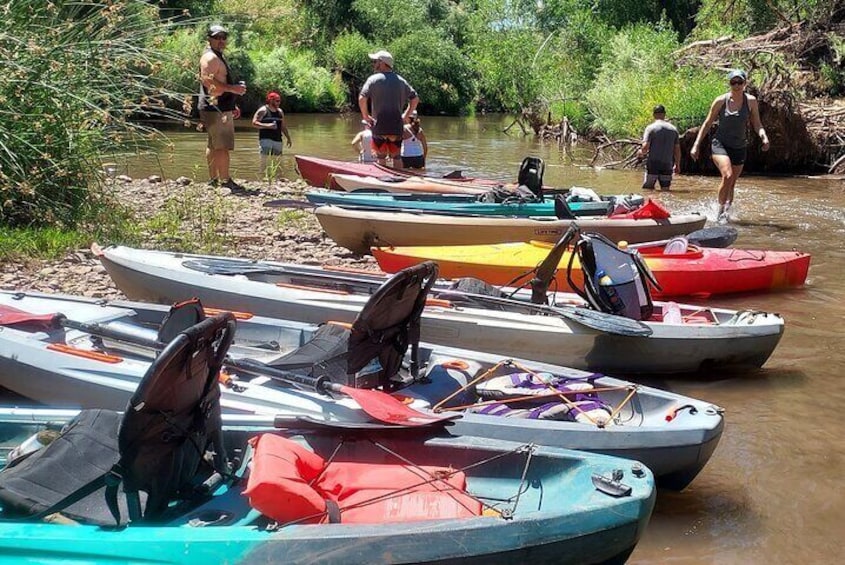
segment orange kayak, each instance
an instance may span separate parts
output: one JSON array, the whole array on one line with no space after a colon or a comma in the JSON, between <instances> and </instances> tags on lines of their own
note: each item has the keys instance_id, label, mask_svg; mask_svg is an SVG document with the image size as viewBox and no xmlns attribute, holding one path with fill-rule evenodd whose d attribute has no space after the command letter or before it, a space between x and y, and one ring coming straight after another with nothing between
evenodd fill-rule
<instances>
[{"instance_id":1,"label":"orange kayak","mask_svg":"<svg viewBox=\"0 0 845 565\"><path fill-rule=\"evenodd\" d=\"M638 249L663 289L661 293L653 290L654 297L685 296L707 296L719 294L762 291L802 286L807 276L811 257L808 253L736 249L703 248L690 245L686 253L666 255L662 244ZM535 241L524 243L427 247L373 247L372 252L383 270L392 273L411 265L427 260L435 260L440 266L440 276L448 278L475 277L496 285L508 285L537 266L546 256L554 244ZM568 289L566 270L570 255L568 251L563 257L555 277L560 290ZM583 274L576 256L573 265L572 277L576 284L583 285Z\"/></svg>"}]
</instances>

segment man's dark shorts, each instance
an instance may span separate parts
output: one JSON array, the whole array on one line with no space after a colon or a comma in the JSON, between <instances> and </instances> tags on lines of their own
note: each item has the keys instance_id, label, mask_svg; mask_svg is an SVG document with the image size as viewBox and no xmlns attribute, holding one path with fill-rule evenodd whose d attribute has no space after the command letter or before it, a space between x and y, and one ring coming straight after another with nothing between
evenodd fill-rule
<instances>
[{"instance_id":1,"label":"man's dark shorts","mask_svg":"<svg viewBox=\"0 0 845 565\"><path fill-rule=\"evenodd\" d=\"M744 165L747 155L747 147L735 148L724 146L720 140L716 138L713 138L711 144L711 151L713 155L723 155L728 156L731 162L732 166L737 166Z\"/></svg>"},{"instance_id":2,"label":"man's dark shorts","mask_svg":"<svg viewBox=\"0 0 845 565\"><path fill-rule=\"evenodd\" d=\"M642 187L644 189L655 189L655 184L659 182L661 189L669 189L671 185L673 170L671 166L667 167L663 165L647 164L646 171Z\"/></svg>"},{"instance_id":3,"label":"man's dark shorts","mask_svg":"<svg viewBox=\"0 0 845 565\"><path fill-rule=\"evenodd\" d=\"M372 140L372 147L374 152L378 155L398 156L401 149L401 135L397 139L393 139L386 137L373 135Z\"/></svg>"}]
</instances>

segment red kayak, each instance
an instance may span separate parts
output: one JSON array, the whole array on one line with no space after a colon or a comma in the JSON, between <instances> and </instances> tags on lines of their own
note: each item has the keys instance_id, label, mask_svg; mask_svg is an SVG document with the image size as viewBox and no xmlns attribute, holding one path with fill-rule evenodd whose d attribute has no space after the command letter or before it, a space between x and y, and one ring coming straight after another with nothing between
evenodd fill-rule
<instances>
[{"instance_id":1,"label":"red kayak","mask_svg":"<svg viewBox=\"0 0 845 565\"><path fill-rule=\"evenodd\" d=\"M665 254L662 244L639 248L640 253L662 287L662 292L653 291L654 297L693 296L706 296L720 294L764 291L802 286L807 276L811 257L808 253L736 249L707 248L690 245L686 252L678 254ZM553 244L533 241L526 243L509 243L490 245L469 245L430 247L384 247L371 249L382 270L390 273L426 260L433 260L438 263L440 276L447 278L474 277L495 285L508 285L543 261ZM568 289L566 267L569 261L569 252L565 252L555 275L559 289ZM582 272L576 258L573 265L573 278L577 285L583 285Z\"/></svg>"},{"instance_id":2,"label":"red kayak","mask_svg":"<svg viewBox=\"0 0 845 565\"><path fill-rule=\"evenodd\" d=\"M335 173L374 177L378 178L389 177L403 177L418 176L418 172L410 172L373 163L350 162L299 155L295 155L297 169L301 177L309 184L316 187L337 188L330 184L330 174ZM473 182L493 186L501 184L495 181L461 176L450 176L444 177L433 177L431 178L446 179L456 182Z\"/></svg>"}]
</instances>

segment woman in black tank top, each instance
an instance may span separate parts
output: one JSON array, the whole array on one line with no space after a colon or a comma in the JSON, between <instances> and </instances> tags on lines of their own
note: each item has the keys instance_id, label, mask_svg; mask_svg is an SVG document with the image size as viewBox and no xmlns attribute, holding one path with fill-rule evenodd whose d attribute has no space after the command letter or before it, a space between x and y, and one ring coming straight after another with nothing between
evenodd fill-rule
<instances>
[{"instance_id":1,"label":"woman in black tank top","mask_svg":"<svg viewBox=\"0 0 845 565\"><path fill-rule=\"evenodd\" d=\"M744 71L736 69L731 71L728 76L730 91L725 95L721 95L713 101L708 115L698 132L696 139L689 154L694 160L698 160L700 143L714 122L719 121L717 131L711 142L711 158L721 174L718 199L719 205L717 220L720 224L729 221L728 212L734 199L734 190L736 182L742 172L745 163L747 142L746 131L749 118L762 143L763 152L769 149L769 141L760 119L758 102L756 98L745 93L746 75Z\"/></svg>"}]
</instances>

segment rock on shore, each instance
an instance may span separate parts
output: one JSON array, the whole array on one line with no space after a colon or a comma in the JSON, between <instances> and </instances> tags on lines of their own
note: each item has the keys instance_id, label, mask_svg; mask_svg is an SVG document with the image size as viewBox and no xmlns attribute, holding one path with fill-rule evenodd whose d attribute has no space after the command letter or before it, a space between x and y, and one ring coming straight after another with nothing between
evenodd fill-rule
<instances>
[{"instance_id":1,"label":"rock on shore","mask_svg":"<svg viewBox=\"0 0 845 565\"><path fill-rule=\"evenodd\" d=\"M219 198L219 209L226 210L217 229L223 246L213 254L316 265L339 265L378 271L377 265L372 257L355 254L337 245L327 237L309 209L271 207L264 204L283 199L306 202L303 193L313 188L301 181L249 182L242 183L249 190L243 195L233 195L228 189L192 182L184 177L171 181L152 177L142 180L117 178L112 186L120 202L131 209L140 226L174 202L189 202L199 194L210 199ZM126 298L117 288L90 249L76 249L57 260L4 261L0 268L0 289L8 290L54 292L110 299ZM143 227L139 246L152 249L163 248L157 233ZM168 244L168 250L183 251L177 242ZM101 246L121 242L97 241Z\"/></svg>"}]
</instances>

